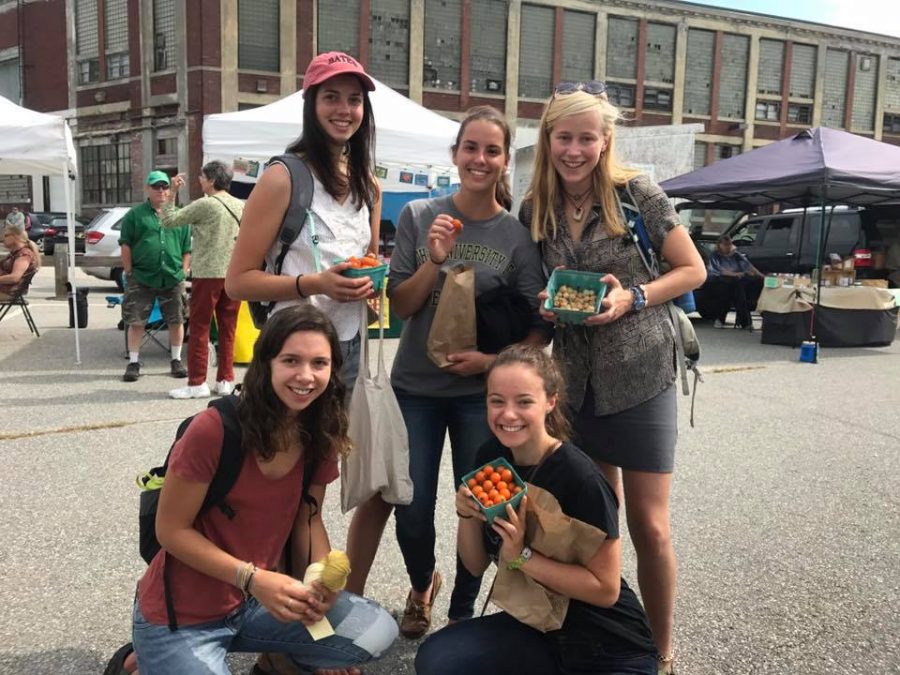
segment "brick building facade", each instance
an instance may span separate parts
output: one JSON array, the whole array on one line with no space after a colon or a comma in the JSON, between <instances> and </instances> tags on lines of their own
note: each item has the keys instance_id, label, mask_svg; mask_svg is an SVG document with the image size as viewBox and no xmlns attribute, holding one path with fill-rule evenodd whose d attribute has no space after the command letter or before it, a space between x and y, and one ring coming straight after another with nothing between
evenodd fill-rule
<instances>
[{"instance_id":1,"label":"brick building facade","mask_svg":"<svg viewBox=\"0 0 900 675\"><path fill-rule=\"evenodd\" d=\"M152 166L197 175L201 161L203 115L269 103L302 87L304 68L315 53L337 49L356 55L376 77L429 108L454 117L480 102L498 106L514 124L534 123L554 82L563 79L605 79L612 98L637 125L700 122L706 130L696 138L695 165L706 164L813 126L831 126L900 145L900 38L680 2L555 0L33 0L0 0L0 92L35 110L60 112L70 118L79 154L81 211L139 200L142 178ZM23 180L0 176L0 205L23 193ZM38 208L40 187L29 181L28 187Z\"/></svg>"}]
</instances>

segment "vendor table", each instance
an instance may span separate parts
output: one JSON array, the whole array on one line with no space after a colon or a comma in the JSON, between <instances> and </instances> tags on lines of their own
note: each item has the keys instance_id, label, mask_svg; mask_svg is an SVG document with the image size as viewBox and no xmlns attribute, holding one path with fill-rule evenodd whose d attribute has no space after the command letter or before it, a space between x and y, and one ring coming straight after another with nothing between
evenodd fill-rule
<instances>
[{"instance_id":1,"label":"vendor table","mask_svg":"<svg viewBox=\"0 0 900 675\"><path fill-rule=\"evenodd\" d=\"M813 309L817 313L816 338L822 347L886 346L893 342L897 331L898 307L893 294L889 290L871 287L853 286L849 287L824 287L820 289L821 296L819 306L815 308L815 289L807 287L764 288L756 307L763 319L761 343L797 346L812 338Z\"/></svg>"}]
</instances>

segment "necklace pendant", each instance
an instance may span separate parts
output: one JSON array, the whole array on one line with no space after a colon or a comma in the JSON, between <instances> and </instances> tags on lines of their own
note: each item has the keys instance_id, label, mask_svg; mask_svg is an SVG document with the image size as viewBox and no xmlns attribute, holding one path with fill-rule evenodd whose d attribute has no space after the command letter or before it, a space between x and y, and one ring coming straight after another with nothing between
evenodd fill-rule
<instances>
[{"instance_id":1,"label":"necklace pendant","mask_svg":"<svg viewBox=\"0 0 900 675\"><path fill-rule=\"evenodd\" d=\"M579 207L574 209L573 215L573 219L578 222L582 220L584 213L583 208Z\"/></svg>"}]
</instances>

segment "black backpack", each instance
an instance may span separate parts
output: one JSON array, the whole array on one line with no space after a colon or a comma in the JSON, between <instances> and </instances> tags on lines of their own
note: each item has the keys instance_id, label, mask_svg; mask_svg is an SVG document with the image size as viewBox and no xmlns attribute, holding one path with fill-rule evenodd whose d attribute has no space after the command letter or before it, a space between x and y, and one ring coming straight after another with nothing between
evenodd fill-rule
<instances>
[{"instance_id":1,"label":"black backpack","mask_svg":"<svg viewBox=\"0 0 900 675\"><path fill-rule=\"evenodd\" d=\"M305 161L292 152L271 158L267 163L267 167L276 162L283 164L290 174L292 186L291 199L280 228L277 240L281 243L281 247L273 268L269 270L264 261L261 269L275 275L281 275L283 262L288 251L303 229L312 203L314 191L314 182L312 174ZM252 301L248 303L251 317L257 329L261 329L276 303L268 301Z\"/></svg>"},{"instance_id":2,"label":"black backpack","mask_svg":"<svg viewBox=\"0 0 900 675\"><path fill-rule=\"evenodd\" d=\"M504 282L499 286L483 293L475 298L477 347L482 353L495 354L508 345L519 342L527 336L534 324L535 311L525 296L517 290Z\"/></svg>"},{"instance_id":3,"label":"black backpack","mask_svg":"<svg viewBox=\"0 0 900 675\"><path fill-rule=\"evenodd\" d=\"M208 406L217 410L222 419L224 431L220 460L197 516L213 508L219 508L231 521L237 514L226 501L227 495L238 479L244 458L241 440L241 430L237 411L238 395L229 395L209 402ZM175 444L184 434L195 416L191 416L182 421L178 427L175 438L162 466L155 467L136 479L141 490L139 512L139 549L142 558L149 564L161 550L155 531L156 517L162 483L167 471L170 455ZM314 499L308 494L315 467L311 459L304 464L301 499L311 505L310 518L314 515L318 507ZM163 584L169 627L171 631L178 630L173 600L168 581L167 565L163 561ZM285 551L289 554L291 547L289 541Z\"/></svg>"}]
</instances>

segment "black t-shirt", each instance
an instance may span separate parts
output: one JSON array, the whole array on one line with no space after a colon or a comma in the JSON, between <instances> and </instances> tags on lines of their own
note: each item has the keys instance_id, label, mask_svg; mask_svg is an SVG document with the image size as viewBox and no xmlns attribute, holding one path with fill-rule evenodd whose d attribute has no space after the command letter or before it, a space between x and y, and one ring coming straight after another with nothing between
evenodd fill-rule
<instances>
[{"instance_id":1,"label":"black t-shirt","mask_svg":"<svg viewBox=\"0 0 900 675\"><path fill-rule=\"evenodd\" d=\"M566 515L601 529L611 538L619 538L617 498L610 485L591 459L572 443L564 443L546 459L530 480L534 467L516 465L510 450L494 438L484 444L478 451L475 468L502 457L512 464L520 477L554 495ZM609 653L656 652L651 631L641 604L624 579L621 579L620 596L612 607L606 608L571 599L567 615L559 632L576 638L583 636L602 645L604 651ZM500 537L485 523L484 540L487 553L496 561L500 545Z\"/></svg>"}]
</instances>

